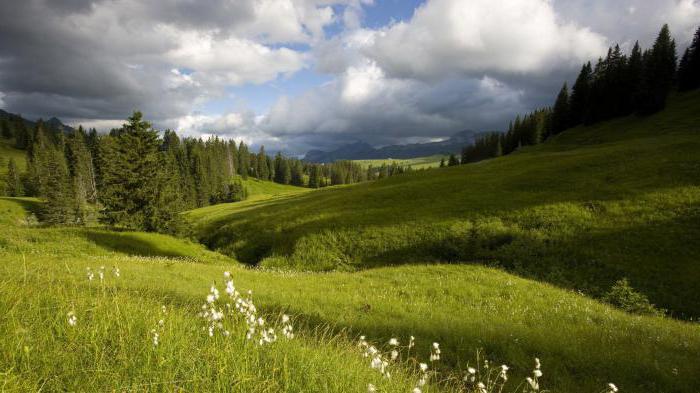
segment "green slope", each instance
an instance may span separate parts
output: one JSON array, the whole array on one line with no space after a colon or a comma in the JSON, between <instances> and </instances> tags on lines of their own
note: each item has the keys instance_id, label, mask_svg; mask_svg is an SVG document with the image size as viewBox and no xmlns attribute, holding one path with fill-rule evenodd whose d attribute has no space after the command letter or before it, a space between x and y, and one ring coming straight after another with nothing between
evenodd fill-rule
<instances>
[{"instance_id":1,"label":"green slope","mask_svg":"<svg viewBox=\"0 0 700 393\"><path fill-rule=\"evenodd\" d=\"M666 111L648 118L623 118L595 126L571 129L551 141L501 158L475 164L399 176L376 182L286 197L271 203L218 206L216 216L194 212L203 242L249 264L307 270L354 269L430 261L477 262L499 265L517 273L598 295L608 289L617 278L626 277L657 304L685 316L700 315L700 242L700 93L696 92L674 97Z\"/></svg>"},{"instance_id":2,"label":"green slope","mask_svg":"<svg viewBox=\"0 0 700 393\"><path fill-rule=\"evenodd\" d=\"M375 168L381 167L383 165L390 165L394 164L405 167L410 167L413 169L423 169L439 167L441 160L444 159L446 163L449 156L437 155L421 157L410 159L384 159L362 160L353 160L364 167L369 167L370 165Z\"/></svg>"},{"instance_id":3,"label":"green slope","mask_svg":"<svg viewBox=\"0 0 700 393\"><path fill-rule=\"evenodd\" d=\"M10 390L85 391L138 390L344 392L366 392L368 382L377 385L382 392L410 392L417 377L407 365L392 366L392 380L384 380L356 350L353 337L364 334L380 343L397 336L403 344L415 335L419 361L426 361L431 341L440 342L444 357L437 367L446 375L473 364L475 351L480 348L495 362L511 365L511 381L503 392L512 392L532 368L532 358L540 357L544 369L543 387L555 392L598 392L611 380L624 391L697 392L700 386L696 376L700 371L700 326L663 318L632 316L595 302L581 295L511 275L495 269L470 265L423 265L382 268L356 273L301 273L256 271L244 268L231 259L203 250L200 246L161 235L138 233L127 234L80 228L35 228L14 224L34 202L7 198L0 200L0 258L0 386ZM212 282L220 284L223 270L231 271L238 290L253 289L255 302L271 321L283 311L295 316L298 338L262 348L243 342L241 329L233 330L231 339L207 337L202 321L196 315ZM119 280L109 274L105 282L86 280L86 267L96 270L100 266L121 268ZM166 322L157 348L152 347L151 331L161 318ZM68 327L65 314L72 309L79 316L76 328ZM423 391L433 392L452 389L432 385ZM140 239L142 248L134 249L134 239ZM111 237L107 243L93 233ZM167 315L160 312L162 304L167 306Z\"/></svg>"},{"instance_id":4,"label":"green slope","mask_svg":"<svg viewBox=\"0 0 700 393\"><path fill-rule=\"evenodd\" d=\"M14 148L14 141L0 138L0 195L2 195L5 188L5 182L9 159L14 159L17 166L22 173L25 169L26 165L26 153L25 151Z\"/></svg>"}]
</instances>

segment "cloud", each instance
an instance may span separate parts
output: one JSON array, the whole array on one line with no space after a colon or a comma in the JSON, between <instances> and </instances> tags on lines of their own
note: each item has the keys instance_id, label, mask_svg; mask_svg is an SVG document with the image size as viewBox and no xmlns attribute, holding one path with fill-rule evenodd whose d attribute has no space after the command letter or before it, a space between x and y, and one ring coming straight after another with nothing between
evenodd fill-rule
<instances>
[{"instance_id":1,"label":"cloud","mask_svg":"<svg viewBox=\"0 0 700 393\"><path fill-rule=\"evenodd\" d=\"M172 0L155 3L135 1L28 0L0 6L0 91L5 92L4 107L31 117L55 115L65 119L123 119L134 109L141 109L157 122L194 113L204 102L225 96L225 88L248 83L261 84L291 74L307 66L308 59L302 49L293 49L286 43L306 43L319 39L323 26L333 21L332 9L325 2L306 0L219 0L208 2L189 0Z\"/></svg>"},{"instance_id":2,"label":"cloud","mask_svg":"<svg viewBox=\"0 0 700 393\"><path fill-rule=\"evenodd\" d=\"M319 145L330 145L334 142L347 142L360 139L376 144L390 144L409 137L415 140L441 137L461 131L467 126L479 129L489 127L514 109L523 109L520 92L490 77L483 77L475 79L451 79L436 83L430 83L418 80L387 77L377 64L368 60L364 65L348 68L344 74L332 82L297 97L280 99L259 126L268 134L289 140L307 141L313 139Z\"/></svg>"},{"instance_id":3,"label":"cloud","mask_svg":"<svg viewBox=\"0 0 700 393\"><path fill-rule=\"evenodd\" d=\"M603 52L606 47L604 38L591 30L558 19L550 1L544 0L504 0L496 2L488 0L433 0L418 8L410 22L400 22L378 32L374 42L363 51L390 74L405 77L434 79L447 75L466 75L514 73L547 73L553 69L572 64L578 64Z\"/></svg>"}]
</instances>

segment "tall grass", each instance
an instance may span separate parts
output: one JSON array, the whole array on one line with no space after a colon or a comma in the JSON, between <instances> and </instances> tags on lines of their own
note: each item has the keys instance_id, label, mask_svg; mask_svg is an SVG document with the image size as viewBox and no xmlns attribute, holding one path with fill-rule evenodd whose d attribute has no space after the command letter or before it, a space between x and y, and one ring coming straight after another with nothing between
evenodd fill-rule
<instances>
[{"instance_id":1,"label":"tall grass","mask_svg":"<svg viewBox=\"0 0 700 393\"><path fill-rule=\"evenodd\" d=\"M699 391L700 326L661 318L629 315L574 293L517 277L495 269L471 265L417 265L374 269L357 273L310 273L262 271L243 268L235 261L169 237L169 249L186 256L158 255L158 246L165 238L147 233L138 236L153 249L117 247L88 236L92 229L38 228L13 225L0 227L0 369L6 390L82 390L149 390L334 391L366 391L371 383L380 391L411 391L421 377L419 363L427 363L436 373L424 391L458 388L469 367L475 367L474 353L479 349L496 366L507 363L509 379L503 391L512 392L532 373L535 356L543 361L542 389L564 392L596 392L612 381L624 391ZM274 326L278 341L261 347L246 340L247 325L239 323L229 329L230 336L208 334L209 323L197 316L213 283L224 294L223 271L230 271L238 291L245 295L250 288L260 316ZM405 346L413 335L416 343L409 357L401 355L402 362L391 366L391 380L385 379L355 345L361 334L390 359L392 337ZM293 315L294 340L281 340L282 314ZM440 360L430 364L431 344L440 343ZM116 234L113 242L132 243L132 238ZM0 200L0 211L15 203L13 199ZM74 328L67 322L71 310L78 319ZM158 347L153 347L154 328L158 334ZM102 265L106 281L98 280ZM90 266L94 280L86 278ZM111 271L119 267L118 279Z\"/></svg>"}]
</instances>

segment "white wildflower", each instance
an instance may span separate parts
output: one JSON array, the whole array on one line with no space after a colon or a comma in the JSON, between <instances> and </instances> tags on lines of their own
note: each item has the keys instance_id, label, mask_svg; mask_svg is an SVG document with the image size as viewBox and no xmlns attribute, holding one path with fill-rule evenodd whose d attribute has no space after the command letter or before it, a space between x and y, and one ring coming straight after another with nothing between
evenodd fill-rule
<instances>
[{"instance_id":1,"label":"white wildflower","mask_svg":"<svg viewBox=\"0 0 700 393\"><path fill-rule=\"evenodd\" d=\"M503 381L507 381L508 377L507 376L507 372L509 369L509 367L505 365L502 365L501 367L501 371L499 375L499 377L503 379Z\"/></svg>"},{"instance_id":2,"label":"white wildflower","mask_svg":"<svg viewBox=\"0 0 700 393\"><path fill-rule=\"evenodd\" d=\"M612 383L608 383L608 389L610 393L615 393L619 390L616 385Z\"/></svg>"},{"instance_id":3,"label":"white wildflower","mask_svg":"<svg viewBox=\"0 0 700 393\"><path fill-rule=\"evenodd\" d=\"M67 313L67 321L69 325L69 326L73 327L77 325L77 318L73 310Z\"/></svg>"},{"instance_id":4,"label":"white wildflower","mask_svg":"<svg viewBox=\"0 0 700 393\"><path fill-rule=\"evenodd\" d=\"M368 393L373 393L377 392L376 386L370 383L371 384L368 384L368 390L367 388Z\"/></svg>"},{"instance_id":5,"label":"white wildflower","mask_svg":"<svg viewBox=\"0 0 700 393\"><path fill-rule=\"evenodd\" d=\"M435 342L434 342L432 346L431 352L430 359L431 362L435 361L440 360L440 357L441 351L439 347L439 343Z\"/></svg>"},{"instance_id":6,"label":"white wildflower","mask_svg":"<svg viewBox=\"0 0 700 393\"><path fill-rule=\"evenodd\" d=\"M152 329L151 332L153 345L157 347L159 344L159 336L158 332L154 329Z\"/></svg>"},{"instance_id":7,"label":"white wildflower","mask_svg":"<svg viewBox=\"0 0 700 393\"><path fill-rule=\"evenodd\" d=\"M391 338L389 341L389 345L394 346L398 346L399 344L398 340L395 338Z\"/></svg>"}]
</instances>

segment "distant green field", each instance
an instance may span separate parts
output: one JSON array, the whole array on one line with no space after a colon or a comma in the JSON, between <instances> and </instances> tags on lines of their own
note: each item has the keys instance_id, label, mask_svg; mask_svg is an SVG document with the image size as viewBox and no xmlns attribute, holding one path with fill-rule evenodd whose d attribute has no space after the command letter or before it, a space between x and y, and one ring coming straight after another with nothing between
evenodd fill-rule
<instances>
[{"instance_id":1,"label":"distant green field","mask_svg":"<svg viewBox=\"0 0 700 393\"><path fill-rule=\"evenodd\" d=\"M249 178L243 181L244 186L247 188L249 197L261 196L265 197L269 196L288 195L309 191L311 189L281 184L269 181L265 181L253 178Z\"/></svg>"},{"instance_id":2,"label":"distant green field","mask_svg":"<svg viewBox=\"0 0 700 393\"><path fill-rule=\"evenodd\" d=\"M500 266L524 276L546 280L557 285L600 295L623 276L658 305L685 316L700 316L700 187L700 92L673 97L667 110L648 118L631 117L567 131L544 144L527 148L508 156L479 163L406 175L364 184L279 198L273 202L218 206L215 215L194 211L202 242L248 264L304 270L352 270L390 265L433 262L474 262Z\"/></svg>"},{"instance_id":3,"label":"distant green field","mask_svg":"<svg viewBox=\"0 0 700 393\"><path fill-rule=\"evenodd\" d=\"M500 270L473 265L416 265L375 269L356 273L300 273L251 270L197 245L160 235L77 228L34 228L21 225L22 219L39 202L30 199L0 198L0 341L0 386L9 391L125 391L366 392L370 382L381 392L410 392L417 380L414 363L403 361L390 365L391 379L384 379L360 354L354 342L361 333L380 345L395 336L404 346L412 334L416 339L417 360L426 362L431 342L440 342L443 358L429 367L462 380L460 371L473 364L477 348L497 364L508 363L510 379L503 392L512 392L531 371L534 356L541 358L544 374L542 387L554 392L600 392L608 382L614 382L625 392L697 392L700 388L700 326L663 318L632 316L574 293L505 273ZM208 337L203 320L197 315L212 282L224 293L222 283L224 270L231 271L238 291L254 290L252 297L270 324L283 312L293 315L298 337L262 347L245 342L240 324L231 326L231 337ZM423 392L457 391L455 386L436 384L432 378ZM86 268L96 273L105 265L106 279L87 281ZM66 323L70 310L78 317L76 327ZM159 346L152 345L152 329L159 333ZM112 274L113 267L121 269L119 279Z\"/></svg>"},{"instance_id":4,"label":"distant green field","mask_svg":"<svg viewBox=\"0 0 700 393\"><path fill-rule=\"evenodd\" d=\"M438 155L431 156L409 159L386 159L364 160L353 160L364 167L369 167L370 165L375 168L380 167L383 165L389 165L396 164L405 167L410 167L413 169L420 169L435 168L439 167L441 160L443 159L447 161L448 156Z\"/></svg>"}]
</instances>

